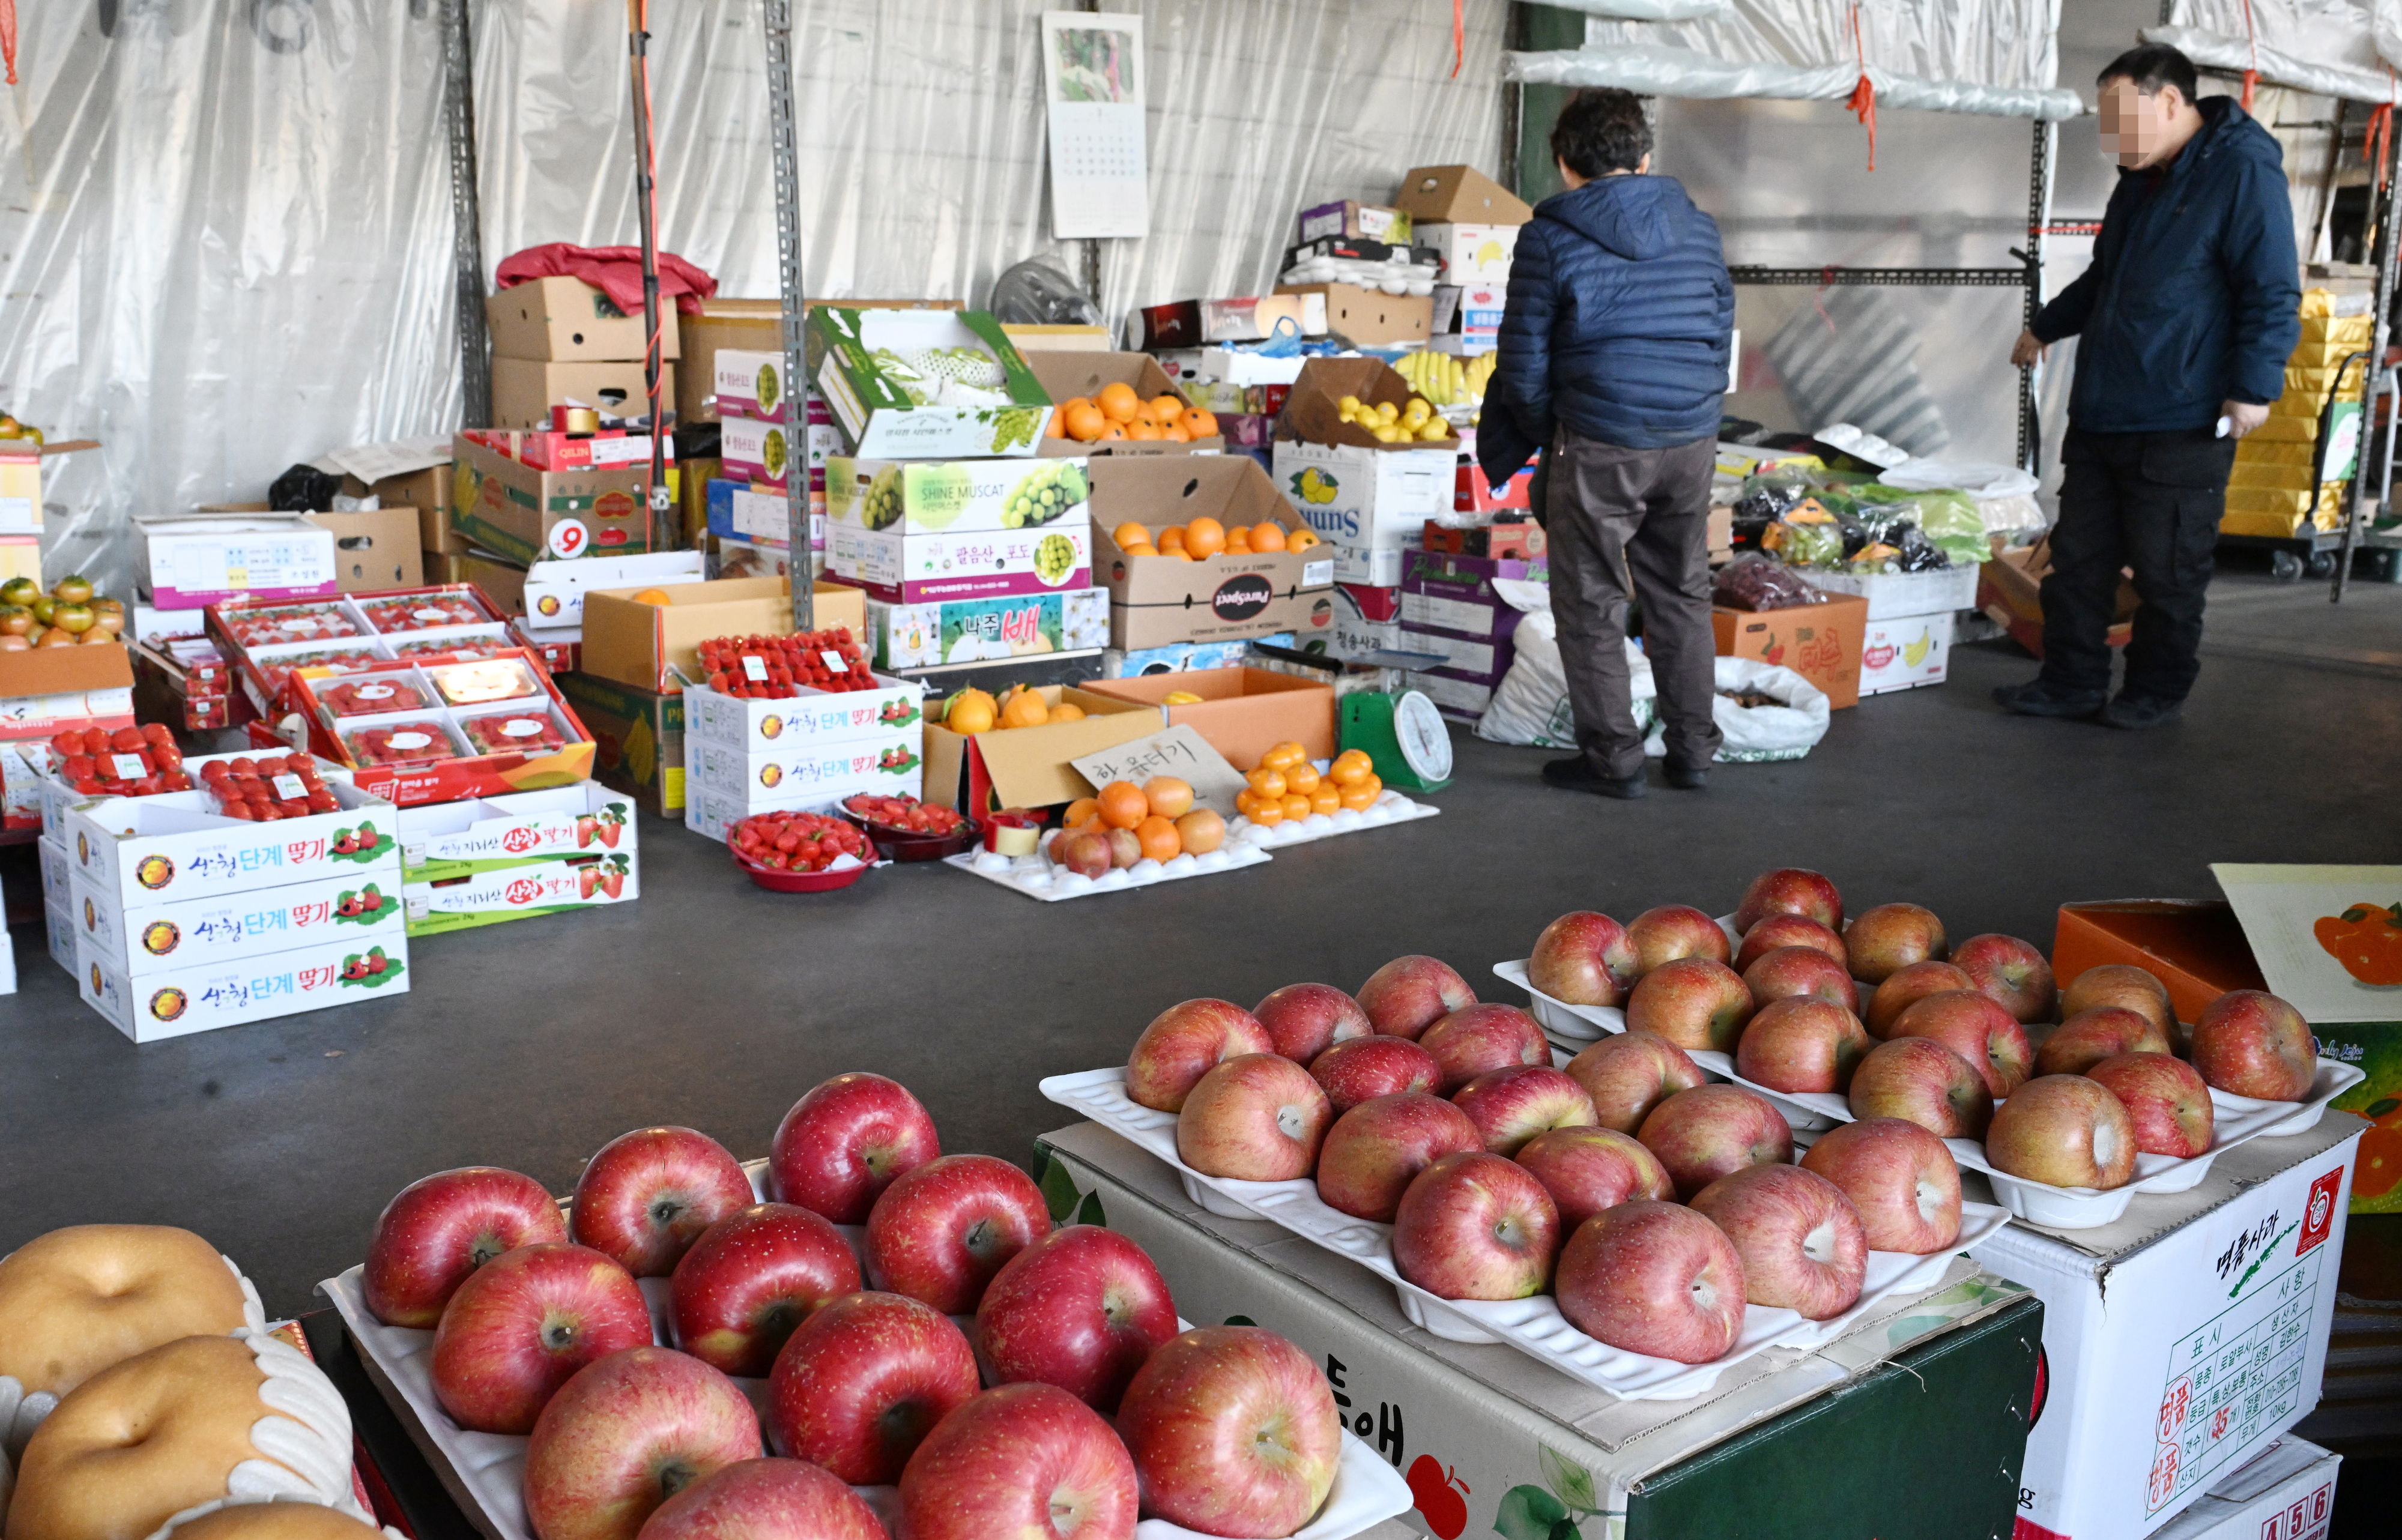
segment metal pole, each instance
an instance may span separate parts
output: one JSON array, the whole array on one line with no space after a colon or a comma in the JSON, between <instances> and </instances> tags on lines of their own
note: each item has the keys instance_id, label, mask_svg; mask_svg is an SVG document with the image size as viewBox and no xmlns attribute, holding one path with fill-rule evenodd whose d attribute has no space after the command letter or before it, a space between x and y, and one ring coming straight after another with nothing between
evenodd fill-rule
<instances>
[{"instance_id":1,"label":"metal pole","mask_svg":"<svg viewBox=\"0 0 2402 1540\"><path fill-rule=\"evenodd\" d=\"M814 579L808 498L805 312L792 45L792 0L763 0L772 156L777 208L785 429L788 447L788 560L793 620L795 633L812 632Z\"/></svg>"},{"instance_id":2,"label":"metal pole","mask_svg":"<svg viewBox=\"0 0 2402 1540\"><path fill-rule=\"evenodd\" d=\"M480 241L479 192L472 90L471 30L465 0L443 0L441 25L444 42L445 113L449 152L454 227L455 306L462 395L462 427L489 428L490 418L490 364Z\"/></svg>"},{"instance_id":3,"label":"metal pole","mask_svg":"<svg viewBox=\"0 0 2402 1540\"><path fill-rule=\"evenodd\" d=\"M649 493L650 550L669 551L681 543L666 474L666 431L660 391L661 355L653 141L647 53L646 0L627 0L635 135L636 186L646 343L645 376L652 446Z\"/></svg>"},{"instance_id":4,"label":"metal pole","mask_svg":"<svg viewBox=\"0 0 2402 1540\"><path fill-rule=\"evenodd\" d=\"M2378 257L2370 350L2364 367L2362 424L2356 437L2354 472L2336 570L2330 591L2330 603L2340 603L2347 588L2352 557L2361 526L2367 472L2366 455L2378 398L2377 384L2383 370L2389 337L2389 319L2396 283L2397 248L2402 248L2402 230L2396 230L2396 210L2402 207L2402 180L2397 180L2397 151L2402 151L2402 142L2386 145L2383 167L2371 167L2371 194L2381 171L2384 175L2385 197L2378 227ZM2402 408L2402 398L2396 398L2396 408Z\"/></svg>"},{"instance_id":5,"label":"metal pole","mask_svg":"<svg viewBox=\"0 0 2402 1540\"><path fill-rule=\"evenodd\" d=\"M2043 276L2046 233L2049 223L2050 162L2054 127L2040 118L2034 123L2030 168L2030 195L2027 241L2023 256L2025 270L2022 323L2029 331L2043 303ZM2018 464L2029 473L2041 477L2041 438L2037 409L2039 381L2038 364L2030 364L2020 369L2018 398Z\"/></svg>"}]
</instances>

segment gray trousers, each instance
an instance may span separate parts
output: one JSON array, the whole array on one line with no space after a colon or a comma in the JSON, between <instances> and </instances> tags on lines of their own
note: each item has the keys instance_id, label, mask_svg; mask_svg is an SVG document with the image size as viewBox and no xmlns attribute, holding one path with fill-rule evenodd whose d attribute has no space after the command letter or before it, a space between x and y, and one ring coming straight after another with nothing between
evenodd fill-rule
<instances>
[{"instance_id":1,"label":"gray trousers","mask_svg":"<svg viewBox=\"0 0 2402 1540\"><path fill-rule=\"evenodd\" d=\"M1622 779L1640 773L1645 758L1634 720L1624 648L1630 578L1641 608L1645 648L1653 670L1670 765L1706 768L1722 739L1714 719L1715 657L1707 557L1707 516L1716 446L1708 439L1663 449L1627 449L1564 431L1549 458L1545 500L1551 598L1580 748L1598 774Z\"/></svg>"}]
</instances>

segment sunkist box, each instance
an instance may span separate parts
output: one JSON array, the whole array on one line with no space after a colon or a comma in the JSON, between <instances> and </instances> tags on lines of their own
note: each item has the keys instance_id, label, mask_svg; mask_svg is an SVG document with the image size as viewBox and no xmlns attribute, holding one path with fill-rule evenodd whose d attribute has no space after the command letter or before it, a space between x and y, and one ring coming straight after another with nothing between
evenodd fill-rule
<instances>
[{"instance_id":1,"label":"sunkist box","mask_svg":"<svg viewBox=\"0 0 2402 1540\"><path fill-rule=\"evenodd\" d=\"M890 671L1091 650L1107 644L1110 634L1109 593L1097 588L1064 593L899 605L870 598L866 605L870 657L877 667Z\"/></svg>"},{"instance_id":2,"label":"sunkist box","mask_svg":"<svg viewBox=\"0 0 2402 1540\"><path fill-rule=\"evenodd\" d=\"M854 452L868 458L1033 455L1049 423L1053 403L992 315L983 311L875 310L825 306L808 312L807 326L811 378Z\"/></svg>"},{"instance_id":3,"label":"sunkist box","mask_svg":"<svg viewBox=\"0 0 2402 1540\"><path fill-rule=\"evenodd\" d=\"M1866 627L1866 601L1850 596L1829 595L1827 603L1756 612L1714 606L1712 616L1718 655L1744 657L1791 668L1828 694L1831 708L1857 706L1860 691L1860 653Z\"/></svg>"},{"instance_id":4,"label":"sunkist box","mask_svg":"<svg viewBox=\"0 0 2402 1540\"><path fill-rule=\"evenodd\" d=\"M678 673L688 679L700 677L697 648L703 639L755 635L789 635L794 629L790 584L786 578L762 577L654 585L670 600L664 605L638 602L634 597L644 588L587 589L584 601L582 672L655 693L671 694L681 687ZM848 626L856 639L865 637L865 600L857 587L819 582L812 588L813 630Z\"/></svg>"},{"instance_id":5,"label":"sunkist box","mask_svg":"<svg viewBox=\"0 0 2402 1540\"><path fill-rule=\"evenodd\" d=\"M521 437L502 433L491 445L463 433L453 439L452 520L459 533L475 544L523 565L544 559L573 559L588 556L632 554L649 549L648 465L570 471L542 471L515 459Z\"/></svg>"},{"instance_id":6,"label":"sunkist box","mask_svg":"<svg viewBox=\"0 0 2402 1540\"><path fill-rule=\"evenodd\" d=\"M1028 366L1056 404L1081 398L1093 401L1111 383L1125 383L1146 402L1168 395L1191 406L1191 400L1149 352L1036 351L1028 358ZM1218 452L1226 445L1222 434L1213 434L1181 443L1169 440L1119 440L1083 444L1064 436L1064 426L1054 422L1053 435L1043 439L1040 452L1048 455L1178 455Z\"/></svg>"},{"instance_id":7,"label":"sunkist box","mask_svg":"<svg viewBox=\"0 0 2402 1540\"><path fill-rule=\"evenodd\" d=\"M1416 543L1425 521L1449 510L1453 502L1457 440L1383 444L1359 424L1340 420L1339 403L1349 395L1367 405L1405 404L1412 393L1401 376L1374 358L1313 359L1305 364L1278 421L1273 461L1276 488L1319 537L1334 548L1336 580L1383 586L1398 584L1404 553Z\"/></svg>"},{"instance_id":8,"label":"sunkist box","mask_svg":"<svg viewBox=\"0 0 2402 1540\"><path fill-rule=\"evenodd\" d=\"M1110 593L1110 646L1130 651L1185 642L1242 639L1284 632L1323 634L1332 623L1333 552L1322 543L1293 550L1214 555L1195 561L1173 555L1128 555L1111 531L1131 521L1153 532L1208 516L1228 529L1273 522L1291 535L1305 527L1254 459L1238 455L1169 459L1109 459L1093 461L1093 534L1097 572Z\"/></svg>"}]
</instances>

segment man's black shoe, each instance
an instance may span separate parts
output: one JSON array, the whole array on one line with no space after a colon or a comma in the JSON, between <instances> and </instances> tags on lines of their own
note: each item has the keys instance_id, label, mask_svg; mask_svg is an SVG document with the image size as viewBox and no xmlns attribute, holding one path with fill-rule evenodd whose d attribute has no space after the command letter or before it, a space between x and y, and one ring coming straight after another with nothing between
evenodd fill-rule
<instances>
[{"instance_id":1,"label":"man's black shoe","mask_svg":"<svg viewBox=\"0 0 2402 1540\"><path fill-rule=\"evenodd\" d=\"M1708 777L1708 768L1667 765L1663 772L1665 782L1671 789L1698 791L1705 789Z\"/></svg>"},{"instance_id":2,"label":"man's black shoe","mask_svg":"<svg viewBox=\"0 0 2402 1540\"><path fill-rule=\"evenodd\" d=\"M1604 777L1594 770L1587 759L1580 756L1548 762L1541 772L1546 784L1558 788L1585 791L1620 800L1635 800L1646 796L1648 789L1640 773L1623 779Z\"/></svg>"},{"instance_id":3,"label":"man's black shoe","mask_svg":"<svg viewBox=\"0 0 2402 1540\"><path fill-rule=\"evenodd\" d=\"M2024 684L1995 687L1993 697L2004 708L2015 713L2028 716L2091 720L2104 710L2107 697L2104 691L2064 691L2039 678Z\"/></svg>"},{"instance_id":4,"label":"man's black shoe","mask_svg":"<svg viewBox=\"0 0 2402 1540\"><path fill-rule=\"evenodd\" d=\"M2123 691L2103 709L2100 720L2110 726L2125 730L2139 731L2157 727L2175 719L2181 711L2181 702Z\"/></svg>"}]
</instances>

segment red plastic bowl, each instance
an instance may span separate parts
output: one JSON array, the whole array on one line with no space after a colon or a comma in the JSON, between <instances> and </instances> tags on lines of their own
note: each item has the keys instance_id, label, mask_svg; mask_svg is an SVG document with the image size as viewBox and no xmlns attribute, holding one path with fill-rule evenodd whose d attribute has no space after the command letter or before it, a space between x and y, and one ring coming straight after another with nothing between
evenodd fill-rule
<instances>
[{"instance_id":1,"label":"red plastic bowl","mask_svg":"<svg viewBox=\"0 0 2402 1540\"><path fill-rule=\"evenodd\" d=\"M933 861L965 851L977 844L983 835L980 825L973 819L966 819L959 829L946 834L897 830L857 814L847 807L839 808L840 816L867 834L880 857L898 862Z\"/></svg>"},{"instance_id":2,"label":"red plastic bowl","mask_svg":"<svg viewBox=\"0 0 2402 1540\"><path fill-rule=\"evenodd\" d=\"M794 893L821 892L846 887L857 882L874 868L864 863L849 869L808 873L797 873L767 867L750 860L729 845L729 854L736 866L760 887L773 891Z\"/></svg>"}]
</instances>

